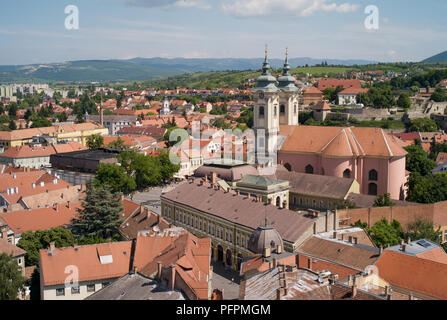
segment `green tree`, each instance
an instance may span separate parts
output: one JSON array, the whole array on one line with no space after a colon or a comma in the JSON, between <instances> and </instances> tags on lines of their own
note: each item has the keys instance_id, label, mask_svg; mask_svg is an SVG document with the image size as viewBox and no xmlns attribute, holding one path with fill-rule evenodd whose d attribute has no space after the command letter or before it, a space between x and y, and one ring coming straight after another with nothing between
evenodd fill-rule
<instances>
[{"instance_id":1,"label":"green tree","mask_svg":"<svg viewBox=\"0 0 447 320\"><path fill-rule=\"evenodd\" d=\"M21 238L18 243L17 246L23 249L27 252L25 256L25 262L26 266L34 266L39 264L39 250L48 248L51 242L55 242L55 247L64 247L71 246L75 244L75 240L73 236L70 231L61 227L51 228L53 229L43 230L39 230L34 232L28 231L22 234Z\"/></svg>"},{"instance_id":2,"label":"green tree","mask_svg":"<svg viewBox=\"0 0 447 320\"><path fill-rule=\"evenodd\" d=\"M10 105L9 103L8 109L8 113L9 117L13 119L17 119L17 115L18 107L16 103L11 103Z\"/></svg>"},{"instance_id":3,"label":"green tree","mask_svg":"<svg viewBox=\"0 0 447 320\"><path fill-rule=\"evenodd\" d=\"M52 122L49 120L43 117L39 116L34 116L34 115L30 117L30 119L32 122L31 128L35 128L48 127L52 126Z\"/></svg>"},{"instance_id":4,"label":"green tree","mask_svg":"<svg viewBox=\"0 0 447 320\"><path fill-rule=\"evenodd\" d=\"M72 220L72 232L76 239L80 240L91 237L97 237L105 239L113 237L117 232L117 228L123 222L120 218L123 209L121 201L121 194L112 192L111 188L106 184L99 184L96 182L89 182L85 191L86 196L82 203L82 209L77 209L79 215Z\"/></svg>"},{"instance_id":5,"label":"green tree","mask_svg":"<svg viewBox=\"0 0 447 320\"><path fill-rule=\"evenodd\" d=\"M373 224L373 227L366 229L375 245L384 247L398 245L403 237L404 232L399 222L395 220L390 224L388 222L385 218Z\"/></svg>"},{"instance_id":6,"label":"green tree","mask_svg":"<svg viewBox=\"0 0 447 320\"><path fill-rule=\"evenodd\" d=\"M409 94L405 92L402 92L399 97L397 102L397 106L407 109L411 107L411 100Z\"/></svg>"},{"instance_id":7,"label":"green tree","mask_svg":"<svg viewBox=\"0 0 447 320\"><path fill-rule=\"evenodd\" d=\"M14 120L10 120L9 125L10 126L8 126L10 130L17 130L17 127Z\"/></svg>"},{"instance_id":8,"label":"green tree","mask_svg":"<svg viewBox=\"0 0 447 320\"><path fill-rule=\"evenodd\" d=\"M427 118L418 118L420 119L415 119L411 120L410 125L408 129L408 132L432 132L436 131L440 128L439 127L435 121L431 119Z\"/></svg>"},{"instance_id":9,"label":"green tree","mask_svg":"<svg viewBox=\"0 0 447 320\"><path fill-rule=\"evenodd\" d=\"M121 192L125 194L129 194L136 189L136 182L132 177L128 176L124 168L120 166L113 164L100 164L100 165L96 173L96 181L101 184L106 184L110 186L113 192Z\"/></svg>"},{"instance_id":10,"label":"green tree","mask_svg":"<svg viewBox=\"0 0 447 320\"><path fill-rule=\"evenodd\" d=\"M409 238L414 241L417 240L424 239L432 241L439 244L441 237L441 232L440 228L435 229L433 222L419 217L414 221L408 224L407 227L406 238Z\"/></svg>"},{"instance_id":11,"label":"green tree","mask_svg":"<svg viewBox=\"0 0 447 320\"><path fill-rule=\"evenodd\" d=\"M174 174L178 172L180 169L180 165L178 164L174 164L170 161L169 157L169 153L165 152L164 152L154 159L159 163L162 178L165 182L173 178Z\"/></svg>"},{"instance_id":12,"label":"green tree","mask_svg":"<svg viewBox=\"0 0 447 320\"><path fill-rule=\"evenodd\" d=\"M422 175L426 175L430 173L432 169L436 168L436 162L428 158L428 154L421 147L416 145L404 147L404 148L408 153L406 157L406 169L411 172L418 173Z\"/></svg>"},{"instance_id":13,"label":"green tree","mask_svg":"<svg viewBox=\"0 0 447 320\"><path fill-rule=\"evenodd\" d=\"M169 147L171 147L175 145L181 141L182 141L182 138L180 137L177 138L177 141L170 141L170 136L172 132L173 131L177 129L181 129L178 127L174 127L176 126L168 128L163 138L163 139Z\"/></svg>"},{"instance_id":14,"label":"green tree","mask_svg":"<svg viewBox=\"0 0 447 320\"><path fill-rule=\"evenodd\" d=\"M373 206L376 207L386 207L395 206L395 203L391 201L390 195L391 194L387 193L383 195L378 195L375 201Z\"/></svg>"},{"instance_id":15,"label":"green tree","mask_svg":"<svg viewBox=\"0 0 447 320\"><path fill-rule=\"evenodd\" d=\"M118 139L109 143L108 146L109 148L118 149L127 149L127 148L124 143L124 141L120 138L122 137L118 137Z\"/></svg>"},{"instance_id":16,"label":"green tree","mask_svg":"<svg viewBox=\"0 0 447 320\"><path fill-rule=\"evenodd\" d=\"M421 203L435 203L447 200L447 173L420 175L422 174L415 172L417 173L411 173L409 179L407 183L408 190L407 199L409 201Z\"/></svg>"},{"instance_id":17,"label":"green tree","mask_svg":"<svg viewBox=\"0 0 447 320\"><path fill-rule=\"evenodd\" d=\"M2 252L0 255L0 300L17 300L19 290L24 286L25 280L23 276L15 258Z\"/></svg>"},{"instance_id":18,"label":"green tree","mask_svg":"<svg viewBox=\"0 0 447 320\"><path fill-rule=\"evenodd\" d=\"M100 148L104 146L104 138L99 134L95 134L88 137L87 136L87 141L86 143L88 148L91 149L96 149Z\"/></svg>"}]
</instances>

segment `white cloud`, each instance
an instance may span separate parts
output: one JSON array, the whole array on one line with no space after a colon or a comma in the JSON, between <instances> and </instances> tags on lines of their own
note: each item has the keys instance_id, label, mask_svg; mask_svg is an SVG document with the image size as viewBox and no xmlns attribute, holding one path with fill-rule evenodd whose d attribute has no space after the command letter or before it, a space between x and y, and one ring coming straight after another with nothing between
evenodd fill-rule
<instances>
[{"instance_id":1,"label":"white cloud","mask_svg":"<svg viewBox=\"0 0 447 320\"><path fill-rule=\"evenodd\" d=\"M153 7L176 8L195 7L202 9L209 9L210 7L206 0L120 0L120 1L132 6Z\"/></svg>"},{"instance_id":2,"label":"white cloud","mask_svg":"<svg viewBox=\"0 0 447 320\"><path fill-rule=\"evenodd\" d=\"M303 17L308 16L317 11L333 11L341 13L345 13L354 11L358 9L360 5L347 3L339 4L333 3L328 3L327 0L233 0L232 3L222 5L222 10L227 13L233 14L241 17L264 16L277 14L297 16Z\"/></svg>"}]
</instances>

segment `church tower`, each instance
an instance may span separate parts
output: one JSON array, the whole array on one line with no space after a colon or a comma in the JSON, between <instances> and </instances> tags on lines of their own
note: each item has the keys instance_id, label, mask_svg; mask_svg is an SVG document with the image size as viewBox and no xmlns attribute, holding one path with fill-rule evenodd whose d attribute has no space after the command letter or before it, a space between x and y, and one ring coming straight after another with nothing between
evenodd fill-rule
<instances>
[{"instance_id":1,"label":"church tower","mask_svg":"<svg viewBox=\"0 0 447 320\"><path fill-rule=\"evenodd\" d=\"M160 114L163 115L167 115L171 113L170 108L170 104L169 100L165 97L163 101L162 108L160 111Z\"/></svg>"},{"instance_id":2,"label":"church tower","mask_svg":"<svg viewBox=\"0 0 447 320\"><path fill-rule=\"evenodd\" d=\"M278 78L279 86L278 84L279 94L279 125L298 125L299 108L298 103L298 89L295 84L295 78L291 75L290 70L291 68L288 62L288 52L286 48L286 56L282 76Z\"/></svg>"},{"instance_id":3,"label":"church tower","mask_svg":"<svg viewBox=\"0 0 447 320\"><path fill-rule=\"evenodd\" d=\"M272 156L276 159L277 139L277 135L279 131L279 109L280 97L276 79L270 72L271 68L267 56L268 51L266 46L264 64L263 64L261 76L257 78L257 87L253 89L253 95L255 103L254 110L254 124L253 128L255 132L255 136L256 160L258 164L263 164L272 165Z\"/></svg>"}]
</instances>

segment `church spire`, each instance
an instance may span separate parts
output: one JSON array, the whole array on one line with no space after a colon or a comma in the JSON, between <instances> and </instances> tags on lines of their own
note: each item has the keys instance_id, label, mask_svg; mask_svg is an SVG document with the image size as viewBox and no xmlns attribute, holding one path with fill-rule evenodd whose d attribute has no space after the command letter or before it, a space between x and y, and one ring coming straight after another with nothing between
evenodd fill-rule
<instances>
[{"instance_id":1,"label":"church spire","mask_svg":"<svg viewBox=\"0 0 447 320\"><path fill-rule=\"evenodd\" d=\"M285 57L285 61L283 71L283 75L286 76L291 76L290 71L291 68L289 63L288 60L288 48L286 47Z\"/></svg>"},{"instance_id":2,"label":"church spire","mask_svg":"<svg viewBox=\"0 0 447 320\"><path fill-rule=\"evenodd\" d=\"M270 70L271 69L270 65L268 61L268 47L266 43L265 48L265 58L262 70L263 71L262 75L271 75Z\"/></svg>"}]
</instances>

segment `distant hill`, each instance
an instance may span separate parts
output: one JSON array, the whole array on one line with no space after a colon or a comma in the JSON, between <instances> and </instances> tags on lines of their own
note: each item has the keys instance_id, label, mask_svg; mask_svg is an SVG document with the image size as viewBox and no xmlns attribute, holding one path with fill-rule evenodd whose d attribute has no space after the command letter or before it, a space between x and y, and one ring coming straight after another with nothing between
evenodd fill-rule
<instances>
[{"instance_id":1,"label":"distant hill","mask_svg":"<svg viewBox=\"0 0 447 320\"><path fill-rule=\"evenodd\" d=\"M135 58L127 60L94 60L72 61L62 63L40 64L13 66L0 66L0 83L41 81L46 82L118 82L151 80L163 77L199 72L240 70L258 70L262 65L263 59L240 59L236 58L220 59L192 59L176 58L172 59L162 58ZM358 60L315 59L310 58L291 58L288 62L294 67L307 65L312 66L325 61L329 64L350 66L355 65L363 65L377 63L373 61ZM279 68L284 64L282 59L271 59L270 62L273 68Z\"/></svg>"},{"instance_id":2,"label":"distant hill","mask_svg":"<svg viewBox=\"0 0 447 320\"><path fill-rule=\"evenodd\" d=\"M441 62L447 63L447 51L441 53L424 60L423 63L443 63Z\"/></svg>"}]
</instances>

